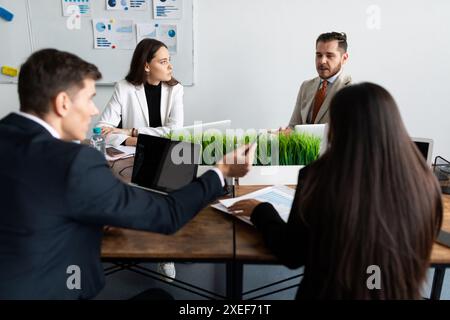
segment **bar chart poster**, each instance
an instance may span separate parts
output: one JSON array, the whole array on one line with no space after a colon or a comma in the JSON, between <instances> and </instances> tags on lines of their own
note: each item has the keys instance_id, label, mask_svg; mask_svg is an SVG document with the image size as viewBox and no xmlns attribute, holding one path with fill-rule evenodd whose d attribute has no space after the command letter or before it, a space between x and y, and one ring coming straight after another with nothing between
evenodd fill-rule
<instances>
[{"instance_id":1,"label":"bar chart poster","mask_svg":"<svg viewBox=\"0 0 450 320\"><path fill-rule=\"evenodd\" d=\"M135 40L133 32L133 20L100 19L93 19L94 47L96 49L126 49L130 50L135 48Z\"/></svg>"},{"instance_id":2,"label":"bar chart poster","mask_svg":"<svg viewBox=\"0 0 450 320\"><path fill-rule=\"evenodd\" d=\"M78 9L77 13L82 17L90 17L91 15L91 0L61 0L63 13L63 16L68 17L68 16L72 16L74 12L74 7L77 7Z\"/></svg>"},{"instance_id":3,"label":"bar chart poster","mask_svg":"<svg viewBox=\"0 0 450 320\"><path fill-rule=\"evenodd\" d=\"M174 20L183 18L182 17L182 0L153 0L153 9L154 19L174 19Z\"/></svg>"},{"instance_id":4,"label":"bar chart poster","mask_svg":"<svg viewBox=\"0 0 450 320\"><path fill-rule=\"evenodd\" d=\"M167 47L171 54L176 54L178 50L177 49L177 25L173 24L163 24L157 23L153 24L149 23L136 23L137 43L146 38L156 39L163 42Z\"/></svg>"},{"instance_id":5,"label":"bar chart poster","mask_svg":"<svg viewBox=\"0 0 450 320\"><path fill-rule=\"evenodd\" d=\"M105 0L106 2L106 9L109 10L130 11L136 10L143 11L147 10L148 6L148 0Z\"/></svg>"}]
</instances>

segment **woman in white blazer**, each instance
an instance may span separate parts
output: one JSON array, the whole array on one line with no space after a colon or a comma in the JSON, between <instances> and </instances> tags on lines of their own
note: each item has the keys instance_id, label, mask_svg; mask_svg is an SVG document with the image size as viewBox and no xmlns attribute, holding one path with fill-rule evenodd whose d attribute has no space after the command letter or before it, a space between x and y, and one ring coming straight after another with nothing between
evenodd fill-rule
<instances>
[{"instance_id":1,"label":"woman in white blazer","mask_svg":"<svg viewBox=\"0 0 450 320\"><path fill-rule=\"evenodd\" d=\"M178 128L183 126L183 87L172 75L173 68L170 59L169 51L164 43L154 39L144 39L137 46L133 54L129 72L125 78L117 83L112 97L103 112L97 125L102 128L102 134L106 135L107 144L118 145L122 144L129 145L136 145L138 134L146 134L160 136L169 133L171 128ZM158 263L158 271L169 278L164 278L167 282L176 277L174 262Z\"/></svg>"},{"instance_id":2,"label":"woman in white blazer","mask_svg":"<svg viewBox=\"0 0 450 320\"><path fill-rule=\"evenodd\" d=\"M170 129L182 127L184 115L183 110L183 87L172 75L173 68L170 59L169 51L164 43L154 39L144 39L137 46L133 54L129 72L125 78L117 83L112 97L103 112L97 125L102 128L102 133L107 136L107 143L114 145L136 145L137 135L141 133L145 134L161 136L170 132Z\"/></svg>"}]
</instances>

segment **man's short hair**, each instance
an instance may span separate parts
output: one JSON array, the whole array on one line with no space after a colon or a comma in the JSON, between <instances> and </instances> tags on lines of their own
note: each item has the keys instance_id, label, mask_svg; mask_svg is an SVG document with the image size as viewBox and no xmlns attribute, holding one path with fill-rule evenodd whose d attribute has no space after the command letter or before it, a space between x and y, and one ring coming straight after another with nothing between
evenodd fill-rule
<instances>
[{"instance_id":1,"label":"man's short hair","mask_svg":"<svg viewBox=\"0 0 450 320\"><path fill-rule=\"evenodd\" d=\"M335 40L339 41L338 42L338 47L342 49L345 54L347 51L348 44L347 43L347 37L345 33L343 32L327 32L329 33L324 33L320 34L316 41L316 47L318 42L327 42Z\"/></svg>"},{"instance_id":2,"label":"man's short hair","mask_svg":"<svg viewBox=\"0 0 450 320\"><path fill-rule=\"evenodd\" d=\"M69 91L74 88L82 89L84 79L91 79L95 81L101 79L101 74L95 65L87 62L75 55L67 52L59 51L55 49L43 49L32 54L21 67L19 75L18 89L20 104L20 110L24 112L30 112L42 117L49 112L51 102L60 92Z\"/></svg>"}]
</instances>

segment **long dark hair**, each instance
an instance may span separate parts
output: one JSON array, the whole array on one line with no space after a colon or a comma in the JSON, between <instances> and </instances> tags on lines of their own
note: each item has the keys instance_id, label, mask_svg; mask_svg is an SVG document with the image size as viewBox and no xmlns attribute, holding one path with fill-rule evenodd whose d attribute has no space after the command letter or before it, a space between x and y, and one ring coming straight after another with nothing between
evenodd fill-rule
<instances>
[{"instance_id":1,"label":"long dark hair","mask_svg":"<svg viewBox=\"0 0 450 320\"><path fill-rule=\"evenodd\" d=\"M129 71L125 79L129 82L134 85L141 85L145 83L147 79L147 76L144 69L145 63L150 63L153 58L158 50L162 47L168 48L164 43L155 39L151 39L147 38L140 41L136 47L132 58ZM176 79L172 77L172 79L164 82L170 86L173 86L179 83Z\"/></svg>"},{"instance_id":2,"label":"long dark hair","mask_svg":"<svg viewBox=\"0 0 450 320\"><path fill-rule=\"evenodd\" d=\"M384 88L369 82L344 88L336 94L330 105L329 148L323 156L312 165L305 181L299 210L303 220L309 228L308 255L305 268L304 286L310 295L319 298L354 299L415 299L420 297L420 291L425 279L433 243L442 223L442 206L440 189L430 169L406 131L394 99ZM367 270L372 264L380 268L381 289L369 289L366 282L373 273Z\"/></svg>"}]
</instances>

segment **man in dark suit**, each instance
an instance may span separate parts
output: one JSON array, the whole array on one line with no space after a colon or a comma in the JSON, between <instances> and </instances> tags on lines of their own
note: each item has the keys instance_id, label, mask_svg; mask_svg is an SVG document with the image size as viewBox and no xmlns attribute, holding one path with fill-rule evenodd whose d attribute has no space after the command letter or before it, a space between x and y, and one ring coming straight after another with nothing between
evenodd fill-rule
<instances>
[{"instance_id":1,"label":"man in dark suit","mask_svg":"<svg viewBox=\"0 0 450 320\"><path fill-rule=\"evenodd\" d=\"M99 113L92 99L95 94L95 82L102 76L96 67L69 53L46 49L32 54L21 68L18 87L21 112L11 114L0 120L0 178L2 182L0 188L0 299L85 299L95 297L104 285L104 276L100 256L100 249L103 225L109 225L169 234L175 232L200 211L206 205L223 193L224 176L243 176L250 170L254 150L242 148L227 156L234 159L236 164L222 163L187 186L167 196L161 196L125 185L113 175L103 155L93 148L71 142L75 140L85 140L91 117ZM78 284L73 285L69 278L77 272L80 277Z\"/></svg>"}]
</instances>

